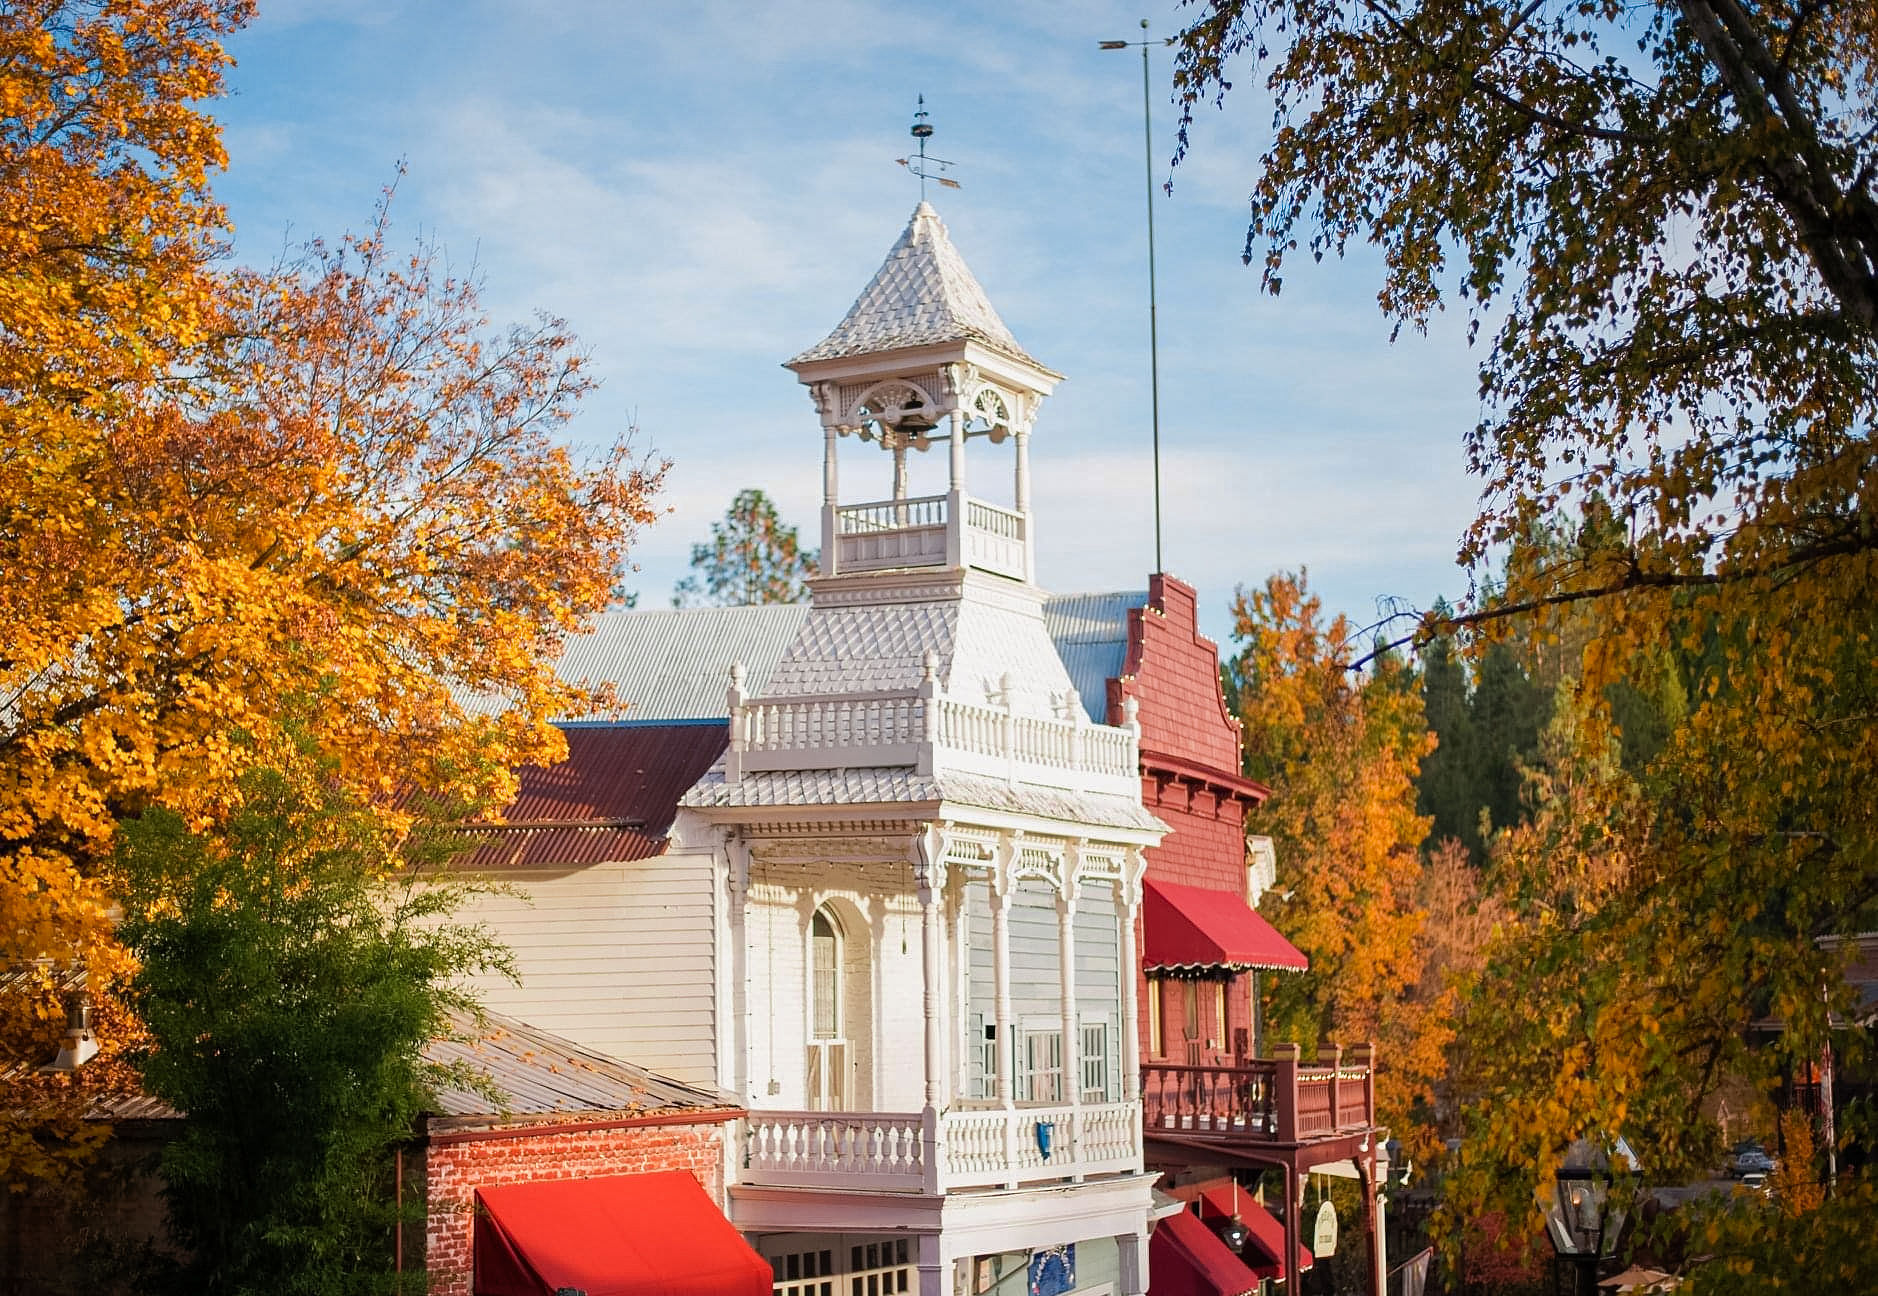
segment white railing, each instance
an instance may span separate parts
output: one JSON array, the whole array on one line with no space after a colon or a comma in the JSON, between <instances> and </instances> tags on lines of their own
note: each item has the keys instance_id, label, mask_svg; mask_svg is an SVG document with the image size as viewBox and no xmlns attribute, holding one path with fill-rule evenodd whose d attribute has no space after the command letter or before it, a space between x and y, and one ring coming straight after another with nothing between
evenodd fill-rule
<instances>
[{"instance_id":1,"label":"white railing","mask_svg":"<svg viewBox=\"0 0 1878 1296\"><path fill-rule=\"evenodd\" d=\"M1032 716L1017 716L1001 709L940 698L936 700L935 742L942 749L979 758L974 764L977 772L999 774L998 762L1006 762L1013 771L1025 767L1090 776L1101 782L1115 782L1124 794L1139 776L1137 737L1130 729Z\"/></svg>"},{"instance_id":2,"label":"white railing","mask_svg":"<svg viewBox=\"0 0 1878 1296\"><path fill-rule=\"evenodd\" d=\"M945 526L947 521L947 497L942 495L880 501L836 507L837 533L841 535L855 535L875 533L908 527Z\"/></svg>"},{"instance_id":3,"label":"white railing","mask_svg":"<svg viewBox=\"0 0 1878 1296\"><path fill-rule=\"evenodd\" d=\"M943 1151L936 1171L926 1163L920 1113L751 1112L749 1116L743 1180L751 1185L847 1188L899 1192L936 1192L1080 1178L1092 1175L1138 1171L1142 1164L1138 1104L1114 1104L978 1109L948 1112L939 1118L939 1139Z\"/></svg>"},{"instance_id":4,"label":"white railing","mask_svg":"<svg viewBox=\"0 0 1878 1296\"><path fill-rule=\"evenodd\" d=\"M959 562L1020 580L1029 579L1025 559L1028 539L1026 514L965 497L962 523L955 544L947 540L955 522L947 495L932 495L835 506L834 513L835 570L856 572L902 568L941 567Z\"/></svg>"},{"instance_id":5,"label":"white railing","mask_svg":"<svg viewBox=\"0 0 1878 1296\"><path fill-rule=\"evenodd\" d=\"M942 1189L1004 1185L1136 1170L1141 1164L1139 1109L1136 1104L1120 1103L1079 1107L1057 1106L951 1112L941 1119L945 1155L939 1180Z\"/></svg>"},{"instance_id":6,"label":"white railing","mask_svg":"<svg viewBox=\"0 0 1878 1296\"><path fill-rule=\"evenodd\" d=\"M892 1191L919 1191L926 1183L922 1138L922 1120L919 1114L796 1112L751 1112L748 1122L745 1180L750 1183L783 1186L831 1186Z\"/></svg>"},{"instance_id":7,"label":"white railing","mask_svg":"<svg viewBox=\"0 0 1878 1296\"><path fill-rule=\"evenodd\" d=\"M967 526L1006 539L1019 540L1023 538L1024 515L977 499L968 499L966 513Z\"/></svg>"},{"instance_id":8,"label":"white railing","mask_svg":"<svg viewBox=\"0 0 1878 1296\"><path fill-rule=\"evenodd\" d=\"M902 766L942 766L1001 778L1046 772L1051 783L1127 795L1139 777L1137 737L1130 728L1088 724L1085 720L1016 715L1005 709L905 691L749 700L733 708L731 742L739 774L747 771Z\"/></svg>"},{"instance_id":9,"label":"white railing","mask_svg":"<svg viewBox=\"0 0 1878 1296\"><path fill-rule=\"evenodd\" d=\"M831 768L911 764L917 760L916 746L924 736L926 700L910 691L864 695L841 695L808 699L758 699L741 708L746 769Z\"/></svg>"}]
</instances>

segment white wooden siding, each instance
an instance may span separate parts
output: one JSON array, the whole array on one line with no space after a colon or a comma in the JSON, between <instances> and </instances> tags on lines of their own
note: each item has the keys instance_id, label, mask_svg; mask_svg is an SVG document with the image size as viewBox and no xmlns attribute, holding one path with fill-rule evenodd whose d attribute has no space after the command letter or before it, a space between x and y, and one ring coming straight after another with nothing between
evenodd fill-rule
<instances>
[{"instance_id":1,"label":"white wooden siding","mask_svg":"<svg viewBox=\"0 0 1878 1296\"><path fill-rule=\"evenodd\" d=\"M809 1030L807 949L810 918L818 907L828 906L839 920L843 935L844 1033L849 1042L849 1108L917 1112L923 1103L924 1055L922 943L918 903L910 890L910 866L818 864L808 871L793 865L767 866L759 861L753 865L743 931L747 973L748 1100L757 1108L796 1109L807 1107L806 1061Z\"/></svg>"},{"instance_id":2,"label":"white wooden siding","mask_svg":"<svg viewBox=\"0 0 1878 1296\"><path fill-rule=\"evenodd\" d=\"M692 1084L718 1086L714 1027L716 995L714 875L710 856L667 855L626 864L593 865L559 875L527 870L495 876L519 894L478 896L463 911L464 918L487 924L513 953L521 984L487 976L471 982L488 1008L519 1018L595 1050Z\"/></svg>"}]
</instances>

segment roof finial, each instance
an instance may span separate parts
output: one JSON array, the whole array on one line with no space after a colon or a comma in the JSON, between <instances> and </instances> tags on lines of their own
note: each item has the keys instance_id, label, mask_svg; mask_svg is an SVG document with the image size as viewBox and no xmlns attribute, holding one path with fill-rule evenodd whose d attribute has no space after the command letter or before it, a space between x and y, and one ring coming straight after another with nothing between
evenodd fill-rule
<instances>
[{"instance_id":1,"label":"roof finial","mask_svg":"<svg viewBox=\"0 0 1878 1296\"><path fill-rule=\"evenodd\" d=\"M926 183L930 178L946 188L959 189L959 183L941 174L954 165L951 161L928 155L926 151L927 141L935 132L928 119L930 115L924 107L923 93L918 96L918 106L910 133L918 142L918 155L895 159L920 179L922 204L926 196Z\"/></svg>"}]
</instances>

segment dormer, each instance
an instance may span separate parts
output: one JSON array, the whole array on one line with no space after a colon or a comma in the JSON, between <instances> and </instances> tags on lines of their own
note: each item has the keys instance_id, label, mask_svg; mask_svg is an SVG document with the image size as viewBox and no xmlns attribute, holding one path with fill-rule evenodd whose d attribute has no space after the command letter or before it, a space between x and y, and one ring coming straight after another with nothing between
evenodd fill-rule
<instances>
[{"instance_id":1,"label":"dormer","mask_svg":"<svg viewBox=\"0 0 1878 1296\"><path fill-rule=\"evenodd\" d=\"M951 242L935 210L923 200L881 267L833 333L786 364L809 389L825 430L822 577L900 569L970 568L1029 584L1034 580L1028 439L1039 406L1062 376L1040 364L1017 343ZM838 445L844 436L889 452L892 478L886 487L849 492L858 502L842 503L837 467ZM972 442L1011 449L1009 503L997 502L992 457L981 453L974 467L993 488L976 497L967 492L967 446ZM912 494L909 454L924 455L940 443L949 451L945 489Z\"/></svg>"}]
</instances>

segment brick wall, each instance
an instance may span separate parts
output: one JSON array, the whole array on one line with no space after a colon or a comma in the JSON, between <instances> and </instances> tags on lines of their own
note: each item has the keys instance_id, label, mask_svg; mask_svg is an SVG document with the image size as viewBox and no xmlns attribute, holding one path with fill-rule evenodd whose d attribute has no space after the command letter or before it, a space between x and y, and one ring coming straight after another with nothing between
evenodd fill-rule
<instances>
[{"instance_id":1,"label":"brick wall","mask_svg":"<svg viewBox=\"0 0 1878 1296\"><path fill-rule=\"evenodd\" d=\"M450 1134L434 1135L425 1155L424 1184L428 1212L424 1252L434 1296L468 1296L471 1286L471 1247L475 1189L480 1187L561 1179L589 1178L675 1169L690 1170L714 1201L722 1203L725 1126L714 1113L711 1122L584 1129L535 1135L520 1129L514 1136L450 1141Z\"/></svg>"}]
</instances>

